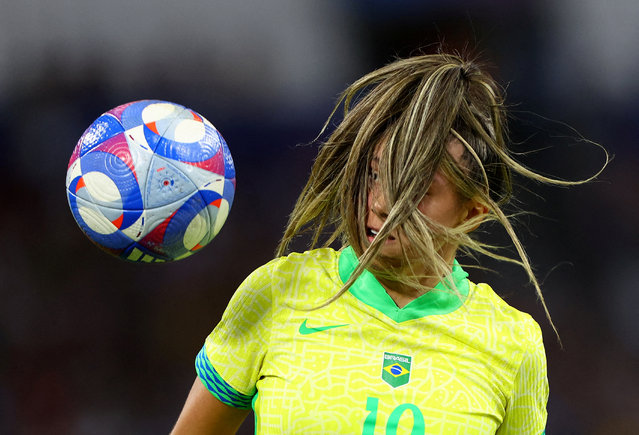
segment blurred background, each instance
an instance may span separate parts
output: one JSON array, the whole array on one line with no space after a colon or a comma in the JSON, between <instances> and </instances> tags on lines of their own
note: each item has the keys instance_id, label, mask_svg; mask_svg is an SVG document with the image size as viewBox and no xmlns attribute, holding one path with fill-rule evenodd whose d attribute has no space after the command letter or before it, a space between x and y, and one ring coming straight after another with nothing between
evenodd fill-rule
<instances>
[{"instance_id":1,"label":"blurred background","mask_svg":"<svg viewBox=\"0 0 639 435\"><path fill-rule=\"evenodd\" d=\"M479 54L505 89L512 110L511 131L520 151L543 149L520 158L525 164L547 174L572 179L586 178L603 164L602 152L582 141L561 122L608 149L616 157L597 182L568 189L531 185L519 180L517 207L538 213L519 218L518 229L535 266L565 348L560 347L524 274L515 267L487 262L496 272L471 272L474 281L487 280L513 306L532 314L544 330L550 379L548 434L639 434L639 330L635 324L639 313L639 147L639 80L639 3L633 0L475 0L385 1L379 0L163 1L32 0L0 3L0 165L6 197L0 209L0 377L0 434L62 434L169 433L194 379L194 358L236 287L248 273L271 258L288 215L308 173L316 148L309 144L319 132L340 92L358 77L400 56L434 51L438 45ZM171 100L199 111L216 125L230 146L238 173L236 198L227 223L216 239L199 254L174 264L138 265L116 260L94 247L77 227L68 208L64 185L68 159L80 135L101 113L120 104L144 98ZM241 432L252 433L250 417ZM491 241L506 240L497 230Z\"/></svg>"}]
</instances>

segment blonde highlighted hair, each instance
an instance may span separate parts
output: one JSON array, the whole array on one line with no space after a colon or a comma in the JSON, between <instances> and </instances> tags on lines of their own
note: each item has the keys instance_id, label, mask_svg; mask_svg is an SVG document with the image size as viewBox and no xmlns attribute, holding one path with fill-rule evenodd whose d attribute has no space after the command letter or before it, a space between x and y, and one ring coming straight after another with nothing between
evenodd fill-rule
<instances>
[{"instance_id":1,"label":"blonde highlighted hair","mask_svg":"<svg viewBox=\"0 0 639 435\"><path fill-rule=\"evenodd\" d=\"M444 243L453 243L467 253L480 253L496 259L517 263L525 270L535 289L552 327L556 331L526 252L502 207L510 199L512 192L511 176L513 172L543 183L558 185L574 185L590 181L604 169L586 180L566 181L547 177L528 169L514 159L507 145L506 113L501 90L495 81L474 62L453 54L432 54L400 59L362 77L345 90L324 127L324 131L340 106L344 106L344 118L321 146L307 183L297 201L277 251L278 256L286 253L292 240L301 233L310 232L312 236L309 248L331 245L335 241L352 246L360 259L358 267L340 291L321 306L330 303L342 295L366 268L379 277L420 288L426 277L386 264L378 252L384 241L391 233L404 235L410 242L410 253L404 249L405 262L422 262L415 270L428 270L430 275L441 279L450 273L451 267L441 256L438 249ZM447 228L430 219L418 210L417 206L426 193L438 168L455 185L463 198L473 198L487 208L488 214L473 218L455 228ZM384 145L379 163L380 184L388 209L384 224L373 242L369 243L366 235L367 201L371 183L369 172L375 149L382 141ZM500 255L494 247L470 237L470 232L485 221L498 221L508 234L518 254L515 259ZM446 149L451 140L458 140L465 148L460 162L456 162Z\"/></svg>"}]
</instances>

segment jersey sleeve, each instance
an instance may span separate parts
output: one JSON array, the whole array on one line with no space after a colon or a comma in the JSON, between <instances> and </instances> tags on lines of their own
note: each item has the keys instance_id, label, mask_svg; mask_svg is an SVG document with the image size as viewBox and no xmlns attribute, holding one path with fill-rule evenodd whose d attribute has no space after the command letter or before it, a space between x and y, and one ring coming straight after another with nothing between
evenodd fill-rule
<instances>
[{"instance_id":1,"label":"jersey sleeve","mask_svg":"<svg viewBox=\"0 0 639 435\"><path fill-rule=\"evenodd\" d=\"M514 381L513 389L506 410L506 415L497 433L498 435L531 434L539 435L544 433L547 417L547 404L549 391L547 375L546 358L541 331L537 323L530 319L531 325L531 335L529 345L525 351Z\"/></svg>"},{"instance_id":2,"label":"jersey sleeve","mask_svg":"<svg viewBox=\"0 0 639 435\"><path fill-rule=\"evenodd\" d=\"M241 284L230 301L219 323L207 338L202 349L196 358L196 370L199 378L210 392L224 403L237 408L250 408L253 397L256 393L256 384L270 338L272 308L271 287L271 262L255 271Z\"/></svg>"}]
</instances>

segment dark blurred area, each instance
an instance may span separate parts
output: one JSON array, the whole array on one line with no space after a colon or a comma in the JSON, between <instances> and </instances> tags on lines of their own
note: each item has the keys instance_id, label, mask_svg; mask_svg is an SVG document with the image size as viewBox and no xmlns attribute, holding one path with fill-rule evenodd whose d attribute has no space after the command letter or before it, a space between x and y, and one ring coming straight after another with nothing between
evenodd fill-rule
<instances>
[{"instance_id":1,"label":"dark blurred area","mask_svg":"<svg viewBox=\"0 0 639 435\"><path fill-rule=\"evenodd\" d=\"M238 284L254 269L270 259L317 150L311 143L320 131L340 92L361 75L398 57L436 50L439 42L449 49L478 54L505 89L512 114L510 129L518 151L541 150L519 157L526 165L544 173L571 180L585 178L599 170L604 154L569 130L568 125L616 156L597 182L566 189L519 182L517 208L537 213L519 217L517 227L537 272L564 346L562 350L523 272L515 266L485 262L494 272L470 271L474 281L487 280L511 305L531 313L544 329L550 382L548 434L639 434L639 292L639 147L639 50L639 4L633 0L483 1L336 1L287 0L232 2L185 0L173 3L78 0L55 2L0 2L0 170L4 175L6 197L0 212L0 293L0 434L60 434L169 433L195 377L194 358ZM193 108L211 120L228 141L237 169L237 191L231 214L218 237L198 254L176 263L157 265L128 264L97 250L79 230L68 208L64 185L68 159L80 135L100 114L119 104L145 98L168 100ZM485 229L491 242L506 244L506 237L494 228ZM250 417L241 432L252 433Z\"/></svg>"}]
</instances>

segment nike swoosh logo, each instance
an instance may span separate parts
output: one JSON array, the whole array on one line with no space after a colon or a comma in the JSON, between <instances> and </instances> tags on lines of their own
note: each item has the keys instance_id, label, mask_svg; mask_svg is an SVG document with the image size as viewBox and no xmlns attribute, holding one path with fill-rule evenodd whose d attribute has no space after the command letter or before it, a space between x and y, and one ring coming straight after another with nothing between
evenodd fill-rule
<instances>
[{"instance_id":1,"label":"nike swoosh logo","mask_svg":"<svg viewBox=\"0 0 639 435\"><path fill-rule=\"evenodd\" d=\"M333 325L316 327L307 327L307 319L305 319L302 323L299 328L299 333L303 335L307 335L328 330L330 329L348 326L348 324Z\"/></svg>"}]
</instances>

